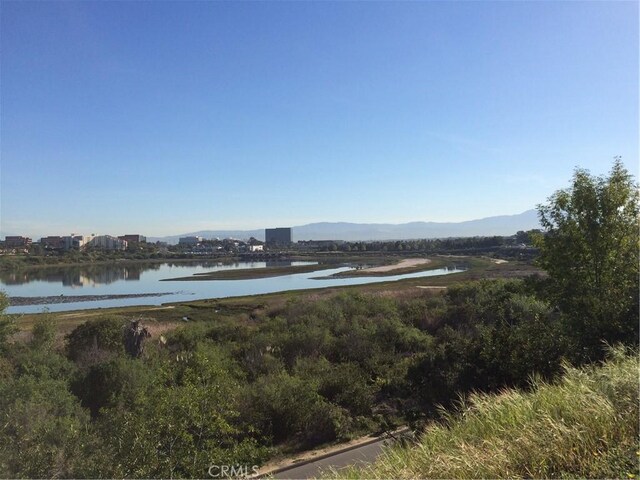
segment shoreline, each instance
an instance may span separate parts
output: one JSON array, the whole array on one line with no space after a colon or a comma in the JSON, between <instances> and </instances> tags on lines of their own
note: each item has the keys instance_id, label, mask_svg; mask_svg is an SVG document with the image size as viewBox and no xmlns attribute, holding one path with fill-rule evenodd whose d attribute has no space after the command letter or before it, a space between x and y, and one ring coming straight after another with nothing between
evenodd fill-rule
<instances>
[{"instance_id":1,"label":"shoreline","mask_svg":"<svg viewBox=\"0 0 640 480\"><path fill-rule=\"evenodd\" d=\"M0 261L0 271L10 273L28 270L48 268L87 267L113 265L139 264L144 263L150 264L161 263L215 262L226 263L230 263L242 261L239 256L220 256L218 257L206 256L191 258L173 258L169 257L163 258L138 259L124 258L119 258L100 260L88 260L76 262L63 262L35 264L23 264L15 266L11 268L3 268L4 265Z\"/></svg>"},{"instance_id":2,"label":"shoreline","mask_svg":"<svg viewBox=\"0 0 640 480\"><path fill-rule=\"evenodd\" d=\"M326 277L317 277L317 279L336 278L385 277L415 273L448 267L455 263L451 260L436 258L404 258L392 264L386 264L360 269L353 269L348 271L342 272Z\"/></svg>"},{"instance_id":3,"label":"shoreline","mask_svg":"<svg viewBox=\"0 0 640 480\"><path fill-rule=\"evenodd\" d=\"M365 292L381 292L389 289L396 290L413 290L426 292L434 287L444 287L464 281L471 281L486 278L522 278L533 274L544 275L544 271L532 265L522 262L511 262L504 264L496 264L484 258L474 257L466 257L468 269L455 275L436 276L424 278L412 278L396 281L387 281L382 275L379 282L360 285L343 285L330 287L318 285L318 287L304 290L287 290L262 294L242 295L235 295L227 297L213 297L206 299L183 301L164 302L159 305L154 304L104 307L93 307L89 305L81 309L62 310L49 313L57 317L74 316L104 314L110 313L138 315L153 311L155 313L179 309L190 315L195 311L206 311L209 307L215 305L217 309L226 306L257 302L261 303L270 301L277 298L287 298L310 295L315 296L342 290L357 290ZM13 312L7 315L23 317L29 326L42 312L21 313ZM76 301L78 297L69 296L71 302ZM136 297L149 294L131 294ZM158 316L166 320L164 313ZM169 315L173 318L177 313ZM31 299L36 297L26 297Z\"/></svg>"},{"instance_id":4,"label":"shoreline","mask_svg":"<svg viewBox=\"0 0 640 480\"><path fill-rule=\"evenodd\" d=\"M326 263L322 264L304 265L280 267L249 268L198 273L190 276L162 279L159 281L204 281L227 280L242 280L266 278L311 272L340 267L340 263L335 265Z\"/></svg>"},{"instance_id":5,"label":"shoreline","mask_svg":"<svg viewBox=\"0 0 640 480\"><path fill-rule=\"evenodd\" d=\"M9 306L20 306L43 305L71 303L121 299L132 298L157 297L172 295L177 292L166 292L164 293L151 293L129 294L86 295L75 295L67 296L63 295L55 296L41 296L27 297L23 296L9 297Z\"/></svg>"}]
</instances>

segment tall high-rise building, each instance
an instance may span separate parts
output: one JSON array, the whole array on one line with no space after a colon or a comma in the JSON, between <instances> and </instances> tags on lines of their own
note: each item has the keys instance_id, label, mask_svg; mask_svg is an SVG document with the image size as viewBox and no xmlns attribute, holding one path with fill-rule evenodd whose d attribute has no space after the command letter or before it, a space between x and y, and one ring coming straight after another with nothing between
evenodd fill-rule
<instances>
[{"instance_id":1,"label":"tall high-rise building","mask_svg":"<svg viewBox=\"0 0 640 480\"><path fill-rule=\"evenodd\" d=\"M291 228L273 228L271 229L265 229L265 242L269 245L290 245L292 242Z\"/></svg>"}]
</instances>

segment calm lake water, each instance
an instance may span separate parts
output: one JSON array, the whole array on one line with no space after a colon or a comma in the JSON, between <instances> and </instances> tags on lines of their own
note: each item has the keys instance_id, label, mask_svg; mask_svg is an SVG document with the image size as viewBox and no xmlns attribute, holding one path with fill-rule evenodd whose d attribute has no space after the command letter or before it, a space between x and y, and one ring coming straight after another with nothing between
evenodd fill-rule
<instances>
[{"instance_id":1,"label":"calm lake water","mask_svg":"<svg viewBox=\"0 0 640 480\"><path fill-rule=\"evenodd\" d=\"M0 288L11 297L63 297L104 295L165 294L154 297L125 298L89 301L12 306L7 309L7 313L29 313L42 311L45 307L52 311L59 311L139 305L159 305L164 303L269 293L281 291L363 284L448 274L464 271L462 267L451 267L395 276L316 279L351 269L346 267L267 278L238 280L184 281L159 281L164 279L188 276L199 273L232 269L263 268L269 266L310 265L316 262L241 262L226 264L199 261L192 263L147 263L120 265L100 265L77 267L43 268L13 273L0 273Z\"/></svg>"}]
</instances>

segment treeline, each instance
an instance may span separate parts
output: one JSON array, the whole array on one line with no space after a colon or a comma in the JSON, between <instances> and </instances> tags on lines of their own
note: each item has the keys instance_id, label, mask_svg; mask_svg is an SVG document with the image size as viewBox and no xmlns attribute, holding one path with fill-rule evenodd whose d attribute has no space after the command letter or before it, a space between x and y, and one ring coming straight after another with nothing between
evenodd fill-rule
<instances>
[{"instance_id":1,"label":"treeline","mask_svg":"<svg viewBox=\"0 0 640 480\"><path fill-rule=\"evenodd\" d=\"M511 236L466 237L437 239L424 239L385 241L331 242L321 242L315 249L322 252L394 252L432 254L442 254L493 255L501 258L531 260L537 256L538 249L533 246L533 238L542 233L538 230L521 231Z\"/></svg>"},{"instance_id":2,"label":"treeline","mask_svg":"<svg viewBox=\"0 0 640 480\"><path fill-rule=\"evenodd\" d=\"M0 272L14 272L22 270L28 267L63 265L85 265L108 262L116 262L124 260L133 261L149 261L197 259L202 260L204 256L195 254L149 248L129 251L83 250L84 251L72 250L65 252L50 251L44 252L34 251L28 254L10 255L0 255ZM224 254L207 255L206 259L224 257Z\"/></svg>"}]
</instances>

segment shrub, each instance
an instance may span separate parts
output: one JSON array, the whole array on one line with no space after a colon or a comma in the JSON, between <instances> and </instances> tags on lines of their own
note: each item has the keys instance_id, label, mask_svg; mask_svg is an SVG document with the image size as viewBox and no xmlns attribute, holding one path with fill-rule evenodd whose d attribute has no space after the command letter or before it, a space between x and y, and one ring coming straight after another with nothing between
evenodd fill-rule
<instances>
[{"instance_id":1,"label":"shrub","mask_svg":"<svg viewBox=\"0 0 640 480\"><path fill-rule=\"evenodd\" d=\"M638 478L638 406L639 372L637 354L625 355L619 348L603 366L583 369L567 368L563 379L556 385L536 381L534 392L526 393L513 390L496 395L475 394L460 408L461 414L447 414L445 424L433 423L423 434L415 446L389 449L375 464L364 468L339 471L341 478L608 478ZM335 478L333 473L325 476Z\"/></svg>"},{"instance_id":2,"label":"shrub","mask_svg":"<svg viewBox=\"0 0 640 480\"><path fill-rule=\"evenodd\" d=\"M23 376L14 380L0 383L0 476L7 478L82 478L103 476L99 464L105 451L93 433L89 423L89 418L76 399L68 392L64 381Z\"/></svg>"},{"instance_id":3,"label":"shrub","mask_svg":"<svg viewBox=\"0 0 640 480\"><path fill-rule=\"evenodd\" d=\"M67 343L66 347L67 355L73 360L77 362L82 360L87 364L96 363L110 357L114 354L120 354L124 353L124 348L123 337L126 320L119 317L106 317L97 319L90 320L78 326L70 333L66 337Z\"/></svg>"}]
</instances>

